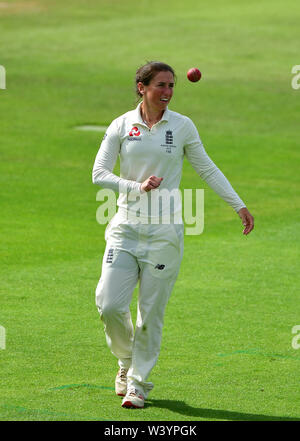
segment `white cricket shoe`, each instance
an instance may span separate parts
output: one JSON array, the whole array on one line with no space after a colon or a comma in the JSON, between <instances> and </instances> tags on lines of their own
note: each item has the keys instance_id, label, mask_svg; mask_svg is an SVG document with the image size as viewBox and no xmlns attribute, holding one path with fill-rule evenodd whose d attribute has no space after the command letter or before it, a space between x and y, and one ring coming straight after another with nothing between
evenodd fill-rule
<instances>
[{"instance_id":1,"label":"white cricket shoe","mask_svg":"<svg viewBox=\"0 0 300 441\"><path fill-rule=\"evenodd\" d=\"M120 368L117 374L115 381L115 391L118 396L125 396L127 392L127 375L128 369L122 368Z\"/></svg>"},{"instance_id":2,"label":"white cricket shoe","mask_svg":"<svg viewBox=\"0 0 300 441\"><path fill-rule=\"evenodd\" d=\"M129 408L143 408L144 406L144 401L145 401L143 396L138 390L134 388L130 388L127 392L126 396L125 397L122 401L122 407Z\"/></svg>"}]
</instances>

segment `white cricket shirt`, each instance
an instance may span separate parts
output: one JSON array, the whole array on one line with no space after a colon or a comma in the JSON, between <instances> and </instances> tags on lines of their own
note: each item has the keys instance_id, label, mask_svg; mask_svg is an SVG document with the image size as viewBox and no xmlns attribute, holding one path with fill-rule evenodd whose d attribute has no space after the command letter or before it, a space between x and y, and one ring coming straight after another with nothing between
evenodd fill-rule
<instances>
[{"instance_id":1,"label":"white cricket shirt","mask_svg":"<svg viewBox=\"0 0 300 441\"><path fill-rule=\"evenodd\" d=\"M129 200L128 193L141 195L141 184L152 175L163 178L159 190L166 189L170 191L178 189L181 179L184 154L195 170L206 183L225 201L233 207L236 212L246 206L234 190L228 180L209 157L203 146L197 130L190 118L173 111L166 109L161 119L150 129L142 119L140 111L141 102L137 108L124 114L113 121L107 129L95 160L92 176L93 182L105 188L109 188L119 193L117 204L121 212L128 212L135 209L135 202ZM120 177L112 172L120 154ZM174 212L181 210L181 204L178 200ZM149 198L153 190L142 195Z\"/></svg>"}]
</instances>

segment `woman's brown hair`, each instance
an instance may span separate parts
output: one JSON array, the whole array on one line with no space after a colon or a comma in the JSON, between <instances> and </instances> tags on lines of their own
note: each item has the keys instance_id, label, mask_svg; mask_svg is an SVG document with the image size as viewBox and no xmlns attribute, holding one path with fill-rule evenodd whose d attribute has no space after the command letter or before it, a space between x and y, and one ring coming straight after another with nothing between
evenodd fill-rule
<instances>
[{"instance_id":1,"label":"woman's brown hair","mask_svg":"<svg viewBox=\"0 0 300 441\"><path fill-rule=\"evenodd\" d=\"M174 71L172 67L162 62L152 61L151 61L146 64L142 66L137 70L135 79L136 93L138 97L142 97L137 85L140 82L147 86L155 76L158 73L162 71L168 71L172 73L173 75L175 80L176 80L176 76Z\"/></svg>"}]
</instances>

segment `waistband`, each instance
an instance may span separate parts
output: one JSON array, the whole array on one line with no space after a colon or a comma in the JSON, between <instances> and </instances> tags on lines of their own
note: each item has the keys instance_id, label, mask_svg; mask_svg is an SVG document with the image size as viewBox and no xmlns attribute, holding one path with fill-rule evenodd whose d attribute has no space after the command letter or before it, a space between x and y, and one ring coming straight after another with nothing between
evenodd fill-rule
<instances>
[{"instance_id":1,"label":"waistband","mask_svg":"<svg viewBox=\"0 0 300 441\"><path fill-rule=\"evenodd\" d=\"M150 216L150 215L146 216L142 214L137 214L137 212L123 207L119 207L116 215L123 223L144 224L183 224L182 215L181 210L174 213L171 213L167 215Z\"/></svg>"}]
</instances>

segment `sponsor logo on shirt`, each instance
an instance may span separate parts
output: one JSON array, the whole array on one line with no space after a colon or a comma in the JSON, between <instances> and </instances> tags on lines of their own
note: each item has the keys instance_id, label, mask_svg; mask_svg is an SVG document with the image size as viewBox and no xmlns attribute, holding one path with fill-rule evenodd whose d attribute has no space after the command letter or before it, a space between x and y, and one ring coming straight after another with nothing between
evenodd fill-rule
<instances>
[{"instance_id":1,"label":"sponsor logo on shirt","mask_svg":"<svg viewBox=\"0 0 300 441\"><path fill-rule=\"evenodd\" d=\"M175 144L174 146L173 143L173 132L171 130L167 130L165 134L165 144L161 144L162 147L166 147L166 153L172 153L172 148L176 148Z\"/></svg>"},{"instance_id":2,"label":"sponsor logo on shirt","mask_svg":"<svg viewBox=\"0 0 300 441\"><path fill-rule=\"evenodd\" d=\"M140 136L140 132L138 128L137 127L133 127L131 131L129 132L129 136Z\"/></svg>"},{"instance_id":3,"label":"sponsor logo on shirt","mask_svg":"<svg viewBox=\"0 0 300 441\"><path fill-rule=\"evenodd\" d=\"M133 127L129 133L129 137L127 139L130 141L141 141L141 136L140 138L141 133L137 127Z\"/></svg>"}]
</instances>

